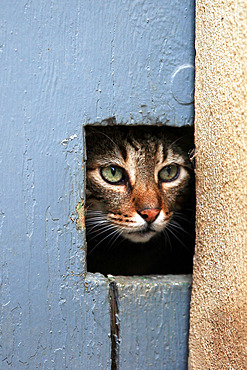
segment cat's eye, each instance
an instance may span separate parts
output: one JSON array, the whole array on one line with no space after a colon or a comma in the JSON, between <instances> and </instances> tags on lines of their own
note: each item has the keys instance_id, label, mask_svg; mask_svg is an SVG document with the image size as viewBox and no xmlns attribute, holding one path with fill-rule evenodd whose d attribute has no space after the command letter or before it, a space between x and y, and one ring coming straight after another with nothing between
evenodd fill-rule
<instances>
[{"instance_id":1,"label":"cat's eye","mask_svg":"<svg viewBox=\"0 0 247 370\"><path fill-rule=\"evenodd\" d=\"M117 166L106 166L108 167L101 168L101 175L104 180L112 184L119 184L123 181L124 177L124 173L123 169Z\"/></svg>"},{"instance_id":2,"label":"cat's eye","mask_svg":"<svg viewBox=\"0 0 247 370\"><path fill-rule=\"evenodd\" d=\"M174 164L170 164L172 165L168 165L164 167L163 167L159 173L159 179L163 182L168 182L176 180L178 178L180 170L178 165Z\"/></svg>"}]
</instances>

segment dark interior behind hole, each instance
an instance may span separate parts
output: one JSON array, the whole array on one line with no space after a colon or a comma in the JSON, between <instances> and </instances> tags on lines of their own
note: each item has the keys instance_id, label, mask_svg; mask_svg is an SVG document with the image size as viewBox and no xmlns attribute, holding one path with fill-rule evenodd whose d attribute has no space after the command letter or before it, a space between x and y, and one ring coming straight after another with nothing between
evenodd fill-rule
<instances>
[{"instance_id":1,"label":"dark interior behind hole","mask_svg":"<svg viewBox=\"0 0 247 370\"><path fill-rule=\"evenodd\" d=\"M164 126L96 126L85 126L86 135L87 159L87 190L86 213L87 263L87 271L92 272L99 272L104 274L123 275L170 274L183 274L192 273L192 268L195 234L194 228L195 206L194 173L191 155L193 148L193 127L186 126L181 128ZM115 225L107 222L108 212L116 216L111 216L122 220L126 224L132 220L118 205L118 197L113 189L122 189L125 196L124 206L131 204L144 220L147 207L151 226L153 225L152 221L156 216L148 209L154 207L151 192L159 194L159 189L163 189L159 179L151 190L152 167L154 153L145 152L145 142L154 141L152 148L167 135L166 147L162 153L163 159L167 157L167 149L171 146L173 151L186 157L185 165L190 175L190 179L186 187L186 196L183 197L181 188L175 203L170 205L172 212L179 204L184 202L182 210L170 222L175 222L170 230L166 227L163 232L156 234L147 242L134 242L114 233ZM150 171L149 177L143 174L143 186L147 190L139 201L146 207L143 211L139 209L135 194L135 187L141 176L131 184L128 167L119 166L124 174L117 184L111 184L111 191L105 195L100 192L98 183L93 185L91 179L94 175L109 187L109 180L102 179L102 163L98 164L93 158L104 158L109 157L106 161L108 165L114 165L116 161L114 157L114 147L117 147L124 163L128 162L130 156L129 147L132 155L138 163L139 158L145 157ZM94 202L102 204L103 211L94 211ZM114 171L104 170L109 172L111 176L116 176L116 168ZM145 203L144 197L149 194L149 204ZM95 194L88 194L88 190L94 188ZM140 140L138 147L136 139ZM142 167L140 163L137 171ZM156 202L159 197L155 195ZM163 208L155 205L157 209Z\"/></svg>"}]
</instances>

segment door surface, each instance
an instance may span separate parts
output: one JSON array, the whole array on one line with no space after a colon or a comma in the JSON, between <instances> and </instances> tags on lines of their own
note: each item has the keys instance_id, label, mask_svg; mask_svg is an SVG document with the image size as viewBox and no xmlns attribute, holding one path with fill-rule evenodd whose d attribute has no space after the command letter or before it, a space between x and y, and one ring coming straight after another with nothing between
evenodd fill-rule
<instances>
[{"instance_id":1,"label":"door surface","mask_svg":"<svg viewBox=\"0 0 247 370\"><path fill-rule=\"evenodd\" d=\"M190 287L190 277L130 278L107 278L98 274L87 274L85 260L83 212L85 155L83 145L83 124L99 123L113 116L117 124L154 124L158 122L178 126L193 123L194 55L194 0L175 1L163 0L126 1L114 0L108 1L74 0L69 2L53 1L15 1L2 3L0 30L1 95L0 141L1 145L0 168L1 177L0 196L1 283L1 369L36 369L109 369L113 366L111 358L113 351L118 352L114 359L121 369L178 369L187 368L187 339ZM118 293L119 334L113 349L111 334L112 299L111 284Z\"/></svg>"}]
</instances>

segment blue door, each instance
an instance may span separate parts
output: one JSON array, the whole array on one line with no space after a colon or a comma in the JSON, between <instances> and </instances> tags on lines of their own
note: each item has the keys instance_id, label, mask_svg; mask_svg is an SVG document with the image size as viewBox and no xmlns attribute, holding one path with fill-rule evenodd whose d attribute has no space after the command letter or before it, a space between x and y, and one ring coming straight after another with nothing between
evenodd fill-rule
<instances>
[{"instance_id":1,"label":"blue door","mask_svg":"<svg viewBox=\"0 0 247 370\"><path fill-rule=\"evenodd\" d=\"M85 262L85 240L83 216L85 154L83 144L83 125L102 122L112 116L117 124L153 124L157 121L176 126L193 123L194 57L194 1L111 0L33 1L14 0L1 5L0 27L1 98L0 139L1 147L0 164L1 184L0 188L1 314L1 369L108 369L112 368L131 369L186 369L190 277L130 278L107 278L99 274L87 274ZM113 343L111 332L111 320L115 312L112 307L118 290L118 332Z\"/></svg>"}]
</instances>

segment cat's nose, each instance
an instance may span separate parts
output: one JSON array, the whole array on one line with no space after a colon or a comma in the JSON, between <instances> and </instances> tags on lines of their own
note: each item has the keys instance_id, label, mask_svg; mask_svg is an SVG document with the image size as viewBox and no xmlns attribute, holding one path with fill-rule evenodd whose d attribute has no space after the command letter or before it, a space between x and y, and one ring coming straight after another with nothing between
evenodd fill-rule
<instances>
[{"instance_id":1,"label":"cat's nose","mask_svg":"<svg viewBox=\"0 0 247 370\"><path fill-rule=\"evenodd\" d=\"M146 222L151 223L155 221L155 220L158 216L160 212L160 209L156 208L154 209L143 209L143 210L138 212L141 216Z\"/></svg>"}]
</instances>

